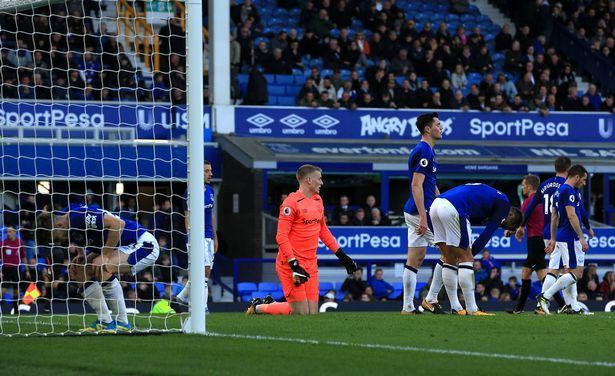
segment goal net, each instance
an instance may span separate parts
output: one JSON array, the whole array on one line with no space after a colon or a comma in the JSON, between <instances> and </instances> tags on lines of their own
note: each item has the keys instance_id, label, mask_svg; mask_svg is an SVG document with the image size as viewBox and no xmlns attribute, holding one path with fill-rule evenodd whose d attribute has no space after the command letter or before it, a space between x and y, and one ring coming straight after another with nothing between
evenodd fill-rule
<instances>
[{"instance_id":1,"label":"goal net","mask_svg":"<svg viewBox=\"0 0 615 376\"><path fill-rule=\"evenodd\" d=\"M75 0L58 1L0 0L0 199L2 243L0 335L59 335L80 333L180 331L186 307L172 302L188 280L187 230L185 224L187 176L186 50L184 4L177 1ZM116 241L117 247L105 248Z\"/></svg>"}]
</instances>

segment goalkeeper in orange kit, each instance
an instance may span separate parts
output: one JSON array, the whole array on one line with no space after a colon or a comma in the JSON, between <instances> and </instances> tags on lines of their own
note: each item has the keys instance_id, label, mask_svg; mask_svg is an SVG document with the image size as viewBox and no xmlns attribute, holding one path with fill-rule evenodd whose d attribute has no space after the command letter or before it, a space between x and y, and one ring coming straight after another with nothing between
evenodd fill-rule
<instances>
[{"instance_id":1,"label":"goalkeeper in orange kit","mask_svg":"<svg viewBox=\"0 0 615 376\"><path fill-rule=\"evenodd\" d=\"M276 271L282 285L286 302L275 302L270 296L262 300L258 298L252 300L246 314L272 314L277 315L300 314L317 314L319 295L318 270L316 253L319 239L339 258L341 264L345 267L348 274L352 273L357 269L357 265L339 246L325 223L324 206L319 194L320 188L323 184L321 168L311 165L303 165L297 171L296 176L299 183L299 189L288 196L281 205L276 240L279 250L276 260Z\"/></svg>"}]
</instances>

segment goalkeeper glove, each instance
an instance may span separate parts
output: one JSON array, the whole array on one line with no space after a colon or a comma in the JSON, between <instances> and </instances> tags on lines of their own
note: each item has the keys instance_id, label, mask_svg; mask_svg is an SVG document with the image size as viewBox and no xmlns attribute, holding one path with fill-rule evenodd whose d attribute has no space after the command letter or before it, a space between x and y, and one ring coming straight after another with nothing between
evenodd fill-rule
<instances>
[{"instance_id":1,"label":"goalkeeper glove","mask_svg":"<svg viewBox=\"0 0 615 376\"><path fill-rule=\"evenodd\" d=\"M297 286L306 282L307 282L310 277L310 275L301 267L296 259L293 259L288 261L289 265L293 272L293 277L295 285Z\"/></svg>"},{"instance_id":2,"label":"goalkeeper glove","mask_svg":"<svg viewBox=\"0 0 615 376\"><path fill-rule=\"evenodd\" d=\"M358 268L355 262L344 252L342 248L339 248L335 254L338 258L339 259L341 264L345 267L348 274L350 274L354 273L357 269Z\"/></svg>"}]
</instances>

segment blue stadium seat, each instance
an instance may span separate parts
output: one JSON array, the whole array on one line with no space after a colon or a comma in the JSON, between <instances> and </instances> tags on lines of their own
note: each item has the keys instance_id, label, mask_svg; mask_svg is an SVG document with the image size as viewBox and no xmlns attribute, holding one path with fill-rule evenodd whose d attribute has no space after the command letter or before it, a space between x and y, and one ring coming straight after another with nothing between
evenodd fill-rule
<instances>
[{"instance_id":1,"label":"blue stadium seat","mask_svg":"<svg viewBox=\"0 0 615 376\"><path fill-rule=\"evenodd\" d=\"M242 282L237 284L237 292L240 294L251 293L258 290L256 283L250 282Z\"/></svg>"},{"instance_id":2,"label":"blue stadium seat","mask_svg":"<svg viewBox=\"0 0 615 376\"><path fill-rule=\"evenodd\" d=\"M258 291L264 292L263 291L267 292L272 291L277 291L278 289L278 285L277 283L269 282L262 282L258 283Z\"/></svg>"},{"instance_id":3,"label":"blue stadium seat","mask_svg":"<svg viewBox=\"0 0 615 376\"><path fill-rule=\"evenodd\" d=\"M301 90L301 86L303 85L286 85L286 95L291 95L294 97L295 97L300 94L299 93Z\"/></svg>"},{"instance_id":4,"label":"blue stadium seat","mask_svg":"<svg viewBox=\"0 0 615 376\"><path fill-rule=\"evenodd\" d=\"M158 292L160 296L163 296L165 293L165 284L160 282L156 282L155 284L154 282L154 286Z\"/></svg>"},{"instance_id":5,"label":"blue stadium seat","mask_svg":"<svg viewBox=\"0 0 615 376\"><path fill-rule=\"evenodd\" d=\"M281 300L284 296L284 295L283 291L277 290L279 291L274 291L270 294L277 302L277 300Z\"/></svg>"},{"instance_id":6,"label":"blue stadium seat","mask_svg":"<svg viewBox=\"0 0 615 376\"><path fill-rule=\"evenodd\" d=\"M264 74L264 76L269 84L273 84L275 81L275 75L271 74Z\"/></svg>"},{"instance_id":7,"label":"blue stadium seat","mask_svg":"<svg viewBox=\"0 0 615 376\"><path fill-rule=\"evenodd\" d=\"M296 101L295 97L291 96L279 96L278 99L278 105L283 106L292 106L296 105Z\"/></svg>"},{"instance_id":8,"label":"blue stadium seat","mask_svg":"<svg viewBox=\"0 0 615 376\"><path fill-rule=\"evenodd\" d=\"M279 85L286 85L293 84L294 82L294 77L291 75L276 75L275 78L275 83Z\"/></svg>"},{"instance_id":9,"label":"blue stadium seat","mask_svg":"<svg viewBox=\"0 0 615 376\"><path fill-rule=\"evenodd\" d=\"M252 295L251 293L249 294L244 294L240 296L241 303L242 302L248 302L252 299Z\"/></svg>"},{"instance_id":10,"label":"blue stadium seat","mask_svg":"<svg viewBox=\"0 0 615 376\"><path fill-rule=\"evenodd\" d=\"M323 78L327 76L333 76L333 70L329 69L322 69L320 73L321 77Z\"/></svg>"},{"instance_id":11,"label":"blue stadium seat","mask_svg":"<svg viewBox=\"0 0 615 376\"><path fill-rule=\"evenodd\" d=\"M178 283L174 282L176 283L172 283L171 292L172 296L176 296L183 290L184 286L182 284Z\"/></svg>"},{"instance_id":12,"label":"blue stadium seat","mask_svg":"<svg viewBox=\"0 0 615 376\"><path fill-rule=\"evenodd\" d=\"M400 282L395 282L393 283L394 291L386 297L389 299L396 299L403 295L403 284Z\"/></svg>"},{"instance_id":13,"label":"blue stadium seat","mask_svg":"<svg viewBox=\"0 0 615 376\"><path fill-rule=\"evenodd\" d=\"M238 73L237 78L240 84L243 83L247 84L247 83L249 79L249 74L239 74Z\"/></svg>"},{"instance_id":14,"label":"blue stadium seat","mask_svg":"<svg viewBox=\"0 0 615 376\"><path fill-rule=\"evenodd\" d=\"M270 294L267 292L260 291L256 291L252 293L251 296L252 299L257 298L261 298L261 299L266 297L266 296Z\"/></svg>"},{"instance_id":15,"label":"blue stadium seat","mask_svg":"<svg viewBox=\"0 0 615 376\"><path fill-rule=\"evenodd\" d=\"M269 95L269 102L268 100L267 105L277 105L278 101L278 97L276 96Z\"/></svg>"},{"instance_id":16,"label":"blue stadium seat","mask_svg":"<svg viewBox=\"0 0 615 376\"><path fill-rule=\"evenodd\" d=\"M278 96L284 95L286 94L285 90L285 86L279 85L268 85L268 89L269 95Z\"/></svg>"},{"instance_id":17,"label":"blue stadium seat","mask_svg":"<svg viewBox=\"0 0 615 376\"><path fill-rule=\"evenodd\" d=\"M334 284L335 283L329 282L320 282L319 285L319 289L321 292L324 291L333 290L335 289Z\"/></svg>"}]
</instances>

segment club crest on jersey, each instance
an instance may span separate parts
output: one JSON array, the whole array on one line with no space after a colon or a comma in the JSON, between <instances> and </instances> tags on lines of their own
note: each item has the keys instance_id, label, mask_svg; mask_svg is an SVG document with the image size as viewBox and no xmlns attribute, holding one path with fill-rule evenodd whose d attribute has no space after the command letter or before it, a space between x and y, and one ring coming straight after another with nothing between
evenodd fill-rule
<instances>
[{"instance_id":1,"label":"club crest on jersey","mask_svg":"<svg viewBox=\"0 0 615 376\"><path fill-rule=\"evenodd\" d=\"M292 210L290 207L285 207L282 209L282 213L286 216L289 216L291 214Z\"/></svg>"},{"instance_id":2,"label":"club crest on jersey","mask_svg":"<svg viewBox=\"0 0 615 376\"><path fill-rule=\"evenodd\" d=\"M574 195L570 195L569 199L570 199L571 202L575 202L575 196Z\"/></svg>"},{"instance_id":3,"label":"club crest on jersey","mask_svg":"<svg viewBox=\"0 0 615 376\"><path fill-rule=\"evenodd\" d=\"M420 160L419 163L421 167L427 167L428 163L428 160L424 158Z\"/></svg>"}]
</instances>

